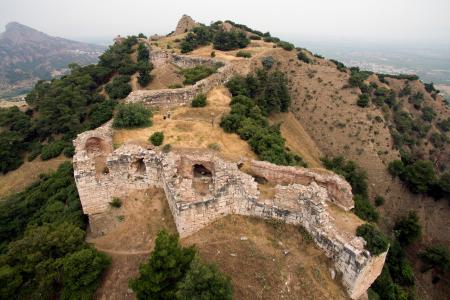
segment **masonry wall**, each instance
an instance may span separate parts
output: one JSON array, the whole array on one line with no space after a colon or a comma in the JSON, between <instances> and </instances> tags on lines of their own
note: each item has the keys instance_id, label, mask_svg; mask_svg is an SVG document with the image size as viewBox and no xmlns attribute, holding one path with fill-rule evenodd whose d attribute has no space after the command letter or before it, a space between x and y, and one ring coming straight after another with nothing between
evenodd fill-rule
<instances>
[{"instance_id":1,"label":"masonry wall","mask_svg":"<svg viewBox=\"0 0 450 300\"><path fill-rule=\"evenodd\" d=\"M187 104L197 95L201 93L206 93L214 87L225 83L235 74L245 74L248 70L247 62L234 63L217 59L196 57L184 55L175 55L163 50L152 50L150 53L150 60L155 66L159 66L170 63L182 68L191 68L200 65L215 66L219 64L223 65L215 73L191 86L175 89L149 90L138 90L129 94L125 100L128 103L143 103L150 106L177 106Z\"/></svg>"}]
</instances>

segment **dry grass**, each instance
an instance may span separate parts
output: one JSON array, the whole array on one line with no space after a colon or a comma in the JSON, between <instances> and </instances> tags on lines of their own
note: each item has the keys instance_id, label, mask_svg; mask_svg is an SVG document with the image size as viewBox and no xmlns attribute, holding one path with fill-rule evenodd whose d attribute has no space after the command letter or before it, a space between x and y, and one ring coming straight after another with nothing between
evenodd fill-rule
<instances>
[{"instance_id":1,"label":"dry grass","mask_svg":"<svg viewBox=\"0 0 450 300\"><path fill-rule=\"evenodd\" d=\"M183 75L178 73L179 69L175 66L171 64L165 64L165 65L152 69L151 75L154 77L147 87L144 88L153 90L170 88L168 86L175 84L179 84L183 85L183 81L184 79Z\"/></svg>"},{"instance_id":2,"label":"dry grass","mask_svg":"<svg viewBox=\"0 0 450 300\"><path fill-rule=\"evenodd\" d=\"M226 89L221 86L212 90L208 94L208 105L203 108L193 108L186 106L175 108L171 111L171 118L164 120L163 117L166 111L159 111L154 114L153 121L153 126L146 128L131 130L116 130L114 134L114 144L119 145L130 142L143 144L148 143L149 136L155 132L160 131L164 132L165 137L164 144L171 144L173 148L198 148L207 149L210 144L217 144L219 147L218 153L225 158L230 160L237 161L242 157L254 159L257 158L246 142L240 139L238 135L225 133L219 126L222 115L229 111L229 107L230 97Z\"/></svg>"},{"instance_id":3,"label":"dry grass","mask_svg":"<svg viewBox=\"0 0 450 300\"><path fill-rule=\"evenodd\" d=\"M231 215L217 221L189 237L183 239L183 243L188 245L195 244L199 250L201 257L207 261L217 264L221 271L231 277L233 288L233 299L347 299L338 283L339 279L331 280L329 268L330 261L326 258L321 250L317 249L307 235L302 234L298 227L274 221L265 221L260 219Z\"/></svg>"},{"instance_id":4,"label":"dry grass","mask_svg":"<svg viewBox=\"0 0 450 300\"><path fill-rule=\"evenodd\" d=\"M273 115L270 118L271 123L280 123L282 136L286 139L286 145L289 149L298 154L305 160L309 167L316 168L320 168L321 166L320 158L322 155L320 150L317 146L314 141L305 130L303 127L293 115L294 114L290 113L281 113Z\"/></svg>"},{"instance_id":5,"label":"dry grass","mask_svg":"<svg viewBox=\"0 0 450 300\"><path fill-rule=\"evenodd\" d=\"M58 157L50 160L44 161L38 158L31 162L26 161L17 169L6 174L0 176L0 197L4 197L10 194L21 191L39 178L39 174L46 173L52 170L56 170L61 163L70 160L62 155Z\"/></svg>"}]
</instances>

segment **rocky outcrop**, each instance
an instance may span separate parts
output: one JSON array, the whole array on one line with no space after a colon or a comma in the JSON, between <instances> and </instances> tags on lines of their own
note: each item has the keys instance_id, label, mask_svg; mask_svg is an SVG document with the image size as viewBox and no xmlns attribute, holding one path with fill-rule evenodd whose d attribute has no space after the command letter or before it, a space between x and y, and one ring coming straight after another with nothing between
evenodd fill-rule
<instances>
[{"instance_id":1,"label":"rocky outcrop","mask_svg":"<svg viewBox=\"0 0 450 300\"><path fill-rule=\"evenodd\" d=\"M191 30L198 25L197 24L190 16L184 14L178 22L178 23L175 30L172 34L173 35L178 35L187 32Z\"/></svg>"},{"instance_id":2,"label":"rocky outcrop","mask_svg":"<svg viewBox=\"0 0 450 300\"><path fill-rule=\"evenodd\" d=\"M236 214L276 219L291 224L303 226L318 246L333 260L335 269L342 275L342 282L351 298L356 299L362 295L381 272L386 255L372 256L364 247L365 241L353 231L335 226L335 220L353 206L353 202L350 185L342 178L334 173L314 171L306 169L273 165L267 162L251 161L249 169L245 172L241 171L236 164L220 159L215 153L204 150L162 153L131 144L127 144L113 151L111 125L109 122L98 129L80 134L74 142L76 152L73 159L75 179L84 213L91 217L107 212L112 197L124 197L137 190L143 190L153 187L163 188L179 234L183 237L190 235L218 219L230 214ZM338 215L333 209L328 209L328 205L337 205Z\"/></svg>"}]
</instances>

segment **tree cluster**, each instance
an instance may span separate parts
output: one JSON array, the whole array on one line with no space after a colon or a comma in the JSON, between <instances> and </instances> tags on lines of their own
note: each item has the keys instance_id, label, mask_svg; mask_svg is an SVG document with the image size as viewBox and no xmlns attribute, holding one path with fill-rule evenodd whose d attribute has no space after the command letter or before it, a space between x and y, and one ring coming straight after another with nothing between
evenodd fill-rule
<instances>
[{"instance_id":1,"label":"tree cluster","mask_svg":"<svg viewBox=\"0 0 450 300\"><path fill-rule=\"evenodd\" d=\"M114 118L112 126L115 128L128 129L152 126L152 112L142 104L128 103L130 104L122 104L118 105L117 112Z\"/></svg>"},{"instance_id":2,"label":"tree cluster","mask_svg":"<svg viewBox=\"0 0 450 300\"><path fill-rule=\"evenodd\" d=\"M287 111L289 107L290 99L287 86L287 81L283 73L278 71L270 72L261 69L256 72L256 75L248 75L247 77L237 76L233 77L227 84L227 86L233 96L231 103L231 112L223 117L220 124L223 129L227 132L237 133L242 139L247 141L253 150L261 160L263 160L282 165L306 165L298 155L292 153L285 148L285 141L280 132L279 127L275 125L270 126L267 117L270 113Z\"/></svg>"},{"instance_id":3,"label":"tree cluster","mask_svg":"<svg viewBox=\"0 0 450 300\"><path fill-rule=\"evenodd\" d=\"M139 271L141 272L137 278L130 280L129 285L136 294L137 299L154 299L171 300L176 299L180 300L197 299L232 299L232 291L230 279L219 272L215 266L203 262L198 256L194 247L182 247L179 243L178 236L169 234L165 231L160 231L155 242L155 246L147 262L141 265Z\"/></svg>"},{"instance_id":4,"label":"tree cluster","mask_svg":"<svg viewBox=\"0 0 450 300\"><path fill-rule=\"evenodd\" d=\"M99 284L102 273L106 269L110 262L109 258L89 246L85 241L85 231L86 223L82 213L73 175L72 165L68 162L61 165L55 173L40 176L42 178L30 186L25 190L0 201L0 299L20 298L27 299L50 299L58 297L62 299L87 299L91 298Z\"/></svg>"}]
</instances>

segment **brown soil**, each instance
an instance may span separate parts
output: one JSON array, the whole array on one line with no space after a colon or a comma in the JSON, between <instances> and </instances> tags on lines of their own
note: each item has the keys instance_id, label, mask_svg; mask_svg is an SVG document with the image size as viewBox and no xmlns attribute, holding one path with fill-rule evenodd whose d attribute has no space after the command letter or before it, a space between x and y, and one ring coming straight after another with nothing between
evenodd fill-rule
<instances>
[{"instance_id":1,"label":"brown soil","mask_svg":"<svg viewBox=\"0 0 450 300\"><path fill-rule=\"evenodd\" d=\"M0 176L0 197L5 197L13 193L21 191L39 178L39 174L46 173L56 170L60 164L64 162L70 160L62 155L60 156L43 162L40 158L37 158L31 162L28 162L25 158L25 162L17 169L6 174Z\"/></svg>"},{"instance_id":2,"label":"brown soil","mask_svg":"<svg viewBox=\"0 0 450 300\"><path fill-rule=\"evenodd\" d=\"M325 257L322 251L314 247L314 243L297 227L273 221L266 221L259 219L231 215L217 221L191 236L182 240L185 245L195 244L199 250L201 257L207 261L217 264L220 270L231 277L233 288L233 299L347 299L338 283L340 279L331 280L329 265L330 261Z\"/></svg>"},{"instance_id":3,"label":"brown soil","mask_svg":"<svg viewBox=\"0 0 450 300\"><path fill-rule=\"evenodd\" d=\"M96 299L133 299L135 298L128 288L128 279L138 276L138 269L140 264L144 262L153 248L156 235L159 230L165 229L172 233L176 232L175 227L163 190L159 189L150 189L146 191L135 192L121 199L123 205L119 208L112 208L106 213L101 216L96 216L90 220L90 227L100 228L105 233L104 235L88 232L87 241L95 246L98 250L107 253L112 259L112 264L104 276L102 283L95 296Z\"/></svg>"},{"instance_id":4,"label":"brown soil","mask_svg":"<svg viewBox=\"0 0 450 300\"><path fill-rule=\"evenodd\" d=\"M175 84L179 84L183 85L184 76L178 72L179 68L171 64L165 64L161 66L153 69L151 73L153 77L152 81L149 84L145 89L150 89L152 90L169 88L169 86Z\"/></svg>"}]
</instances>

